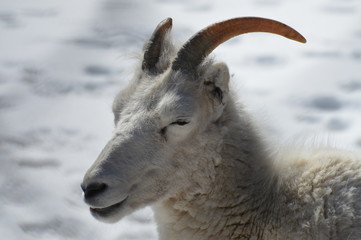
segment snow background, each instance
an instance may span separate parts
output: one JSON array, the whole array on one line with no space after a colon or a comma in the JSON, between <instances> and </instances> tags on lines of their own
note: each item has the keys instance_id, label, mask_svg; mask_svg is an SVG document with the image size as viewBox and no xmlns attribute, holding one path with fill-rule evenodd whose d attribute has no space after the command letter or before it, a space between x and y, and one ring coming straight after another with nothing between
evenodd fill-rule
<instances>
[{"instance_id":1,"label":"snow background","mask_svg":"<svg viewBox=\"0 0 361 240\"><path fill-rule=\"evenodd\" d=\"M233 39L215 50L213 55L228 64L233 76L232 85L269 137L275 144L291 142L295 139L310 139L314 142L330 139L331 144L341 148L361 150L361 0L222 0L177 1L173 0L79 0L71 2L58 0L0 0L0 233L1 239L8 240L96 239L113 240L158 239L150 208L141 210L113 225L101 223L92 218L82 200L80 185L83 176L111 135L113 126L111 107L113 97L129 79L136 62L133 56L139 53L143 44L160 21L167 17L173 17L173 37L183 43L197 31L214 22L240 16L257 16L275 19L294 27L308 39L306 46L274 35L264 34L246 35Z\"/></svg>"}]
</instances>

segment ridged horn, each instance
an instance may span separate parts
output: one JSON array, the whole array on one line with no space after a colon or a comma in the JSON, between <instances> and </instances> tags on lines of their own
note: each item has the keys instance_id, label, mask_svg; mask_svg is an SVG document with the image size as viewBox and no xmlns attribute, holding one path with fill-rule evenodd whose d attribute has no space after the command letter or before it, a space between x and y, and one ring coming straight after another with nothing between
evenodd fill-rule
<instances>
[{"instance_id":1,"label":"ridged horn","mask_svg":"<svg viewBox=\"0 0 361 240\"><path fill-rule=\"evenodd\" d=\"M156 63L158 62L161 52L162 45L164 41L166 34L171 30L172 26L172 20L171 18L167 18L158 24L151 37L148 44L145 49L142 65L142 69L143 71L147 71L152 74L156 74L158 73L158 69L156 67Z\"/></svg>"},{"instance_id":2,"label":"ridged horn","mask_svg":"<svg viewBox=\"0 0 361 240\"><path fill-rule=\"evenodd\" d=\"M280 35L285 37L302 43L306 43L306 39L302 35L292 28L280 22L274 20L255 17L245 17L241 18L236 18L213 24L205 28L197 33L187 41L179 51L175 59L172 64L172 70L181 70L187 72L195 70L200 63L218 46L231 38L245 33L258 32L266 32Z\"/></svg>"}]
</instances>

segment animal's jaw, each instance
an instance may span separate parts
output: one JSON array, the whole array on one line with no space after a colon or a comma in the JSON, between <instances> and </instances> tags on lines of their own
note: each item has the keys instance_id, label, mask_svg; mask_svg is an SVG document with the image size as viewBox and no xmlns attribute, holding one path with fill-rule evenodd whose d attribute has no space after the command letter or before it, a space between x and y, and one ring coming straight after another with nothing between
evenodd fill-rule
<instances>
[{"instance_id":1,"label":"animal's jaw","mask_svg":"<svg viewBox=\"0 0 361 240\"><path fill-rule=\"evenodd\" d=\"M97 220L108 223L112 223L116 222L120 220L124 217L129 214L133 211L129 205L128 204L128 197L126 197L126 198L119 202L109 206L99 207L90 207L90 211L91 213Z\"/></svg>"}]
</instances>

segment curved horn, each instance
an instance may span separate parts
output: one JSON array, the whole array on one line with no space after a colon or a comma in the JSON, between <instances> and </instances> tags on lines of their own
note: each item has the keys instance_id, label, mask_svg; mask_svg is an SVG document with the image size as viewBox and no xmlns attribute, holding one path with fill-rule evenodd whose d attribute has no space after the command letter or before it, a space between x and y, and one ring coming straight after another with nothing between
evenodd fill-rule
<instances>
[{"instance_id":1,"label":"curved horn","mask_svg":"<svg viewBox=\"0 0 361 240\"><path fill-rule=\"evenodd\" d=\"M158 24L151 37L148 44L147 45L144 54L142 65L142 70L144 70L148 71L153 74L157 74L156 63L158 62L160 55L163 42L166 35L171 29L172 27L172 20L171 18L167 18Z\"/></svg>"},{"instance_id":2,"label":"curved horn","mask_svg":"<svg viewBox=\"0 0 361 240\"><path fill-rule=\"evenodd\" d=\"M274 20L255 17L244 17L242 18L237 18L228 20L211 25L202 30L197 33L189 40L185 44L178 53L177 56L172 65L172 70L187 70L185 71L193 70L218 46L231 38L245 33L256 32L265 32L277 34L299 42L306 43L306 39L302 35L292 28L280 22Z\"/></svg>"}]
</instances>

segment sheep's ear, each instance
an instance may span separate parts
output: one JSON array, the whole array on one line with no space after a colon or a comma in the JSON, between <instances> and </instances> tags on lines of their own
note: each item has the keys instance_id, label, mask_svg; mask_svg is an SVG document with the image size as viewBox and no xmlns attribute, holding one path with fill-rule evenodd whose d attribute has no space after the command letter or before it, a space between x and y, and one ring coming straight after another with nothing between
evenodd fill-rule
<instances>
[{"instance_id":1,"label":"sheep's ear","mask_svg":"<svg viewBox=\"0 0 361 240\"><path fill-rule=\"evenodd\" d=\"M217 100L223 105L226 103L227 97L229 90L229 82L230 76L228 68L226 64L222 62L218 62L213 64L205 71L203 84L206 86L207 91L209 91L213 97Z\"/></svg>"},{"instance_id":2,"label":"sheep's ear","mask_svg":"<svg viewBox=\"0 0 361 240\"><path fill-rule=\"evenodd\" d=\"M172 43L170 39L170 31L172 27L172 18L167 18L158 24L151 37L144 47L144 53L142 65L142 70L152 75L156 75L161 73L170 66L170 61L169 57L174 48Z\"/></svg>"}]
</instances>

